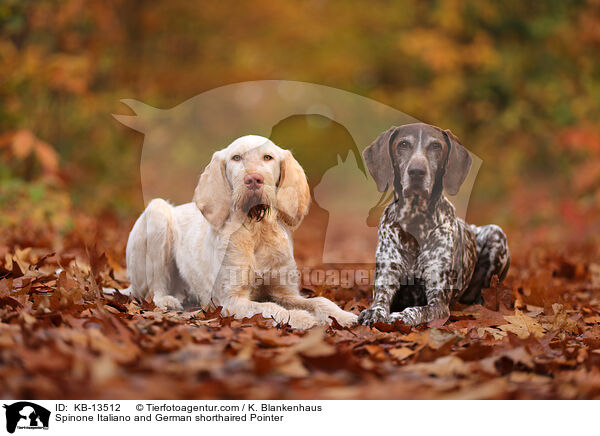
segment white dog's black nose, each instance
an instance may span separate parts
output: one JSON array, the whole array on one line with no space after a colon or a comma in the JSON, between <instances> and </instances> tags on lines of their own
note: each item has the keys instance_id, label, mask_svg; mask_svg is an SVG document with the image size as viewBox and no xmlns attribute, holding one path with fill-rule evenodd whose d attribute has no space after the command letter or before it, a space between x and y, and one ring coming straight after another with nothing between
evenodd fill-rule
<instances>
[{"instance_id":1,"label":"white dog's black nose","mask_svg":"<svg viewBox=\"0 0 600 436\"><path fill-rule=\"evenodd\" d=\"M244 178L244 183L248 189L255 190L256 190L262 187L264 180L263 176L259 174L255 173L249 173L251 174L247 174Z\"/></svg>"}]
</instances>

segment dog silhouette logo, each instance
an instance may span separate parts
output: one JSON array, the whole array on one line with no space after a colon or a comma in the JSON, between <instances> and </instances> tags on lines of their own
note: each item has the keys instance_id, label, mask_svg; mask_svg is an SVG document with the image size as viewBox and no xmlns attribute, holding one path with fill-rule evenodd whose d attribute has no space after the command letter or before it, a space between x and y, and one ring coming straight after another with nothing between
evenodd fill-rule
<instances>
[{"instance_id":1,"label":"dog silhouette logo","mask_svg":"<svg viewBox=\"0 0 600 436\"><path fill-rule=\"evenodd\" d=\"M6 417L6 428L9 433L14 433L16 429L48 429L50 416L51 412L45 408L34 403L23 401L8 405L4 405Z\"/></svg>"}]
</instances>

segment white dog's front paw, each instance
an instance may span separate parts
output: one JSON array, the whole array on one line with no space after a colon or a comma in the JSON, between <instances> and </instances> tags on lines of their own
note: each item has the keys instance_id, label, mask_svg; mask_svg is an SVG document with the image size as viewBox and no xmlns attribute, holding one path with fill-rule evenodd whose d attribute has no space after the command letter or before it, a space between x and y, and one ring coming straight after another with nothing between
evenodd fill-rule
<instances>
[{"instance_id":1,"label":"white dog's front paw","mask_svg":"<svg viewBox=\"0 0 600 436\"><path fill-rule=\"evenodd\" d=\"M332 315L341 326L346 327L350 327L356 325L358 322L358 316L351 312L341 310ZM328 322L331 323L331 318Z\"/></svg>"},{"instance_id":2,"label":"white dog's front paw","mask_svg":"<svg viewBox=\"0 0 600 436\"><path fill-rule=\"evenodd\" d=\"M167 295L168 296L153 297L153 301L157 307L164 309L173 310L183 310L183 307L180 301L176 297Z\"/></svg>"},{"instance_id":3,"label":"white dog's front paw","mask_svg":"<svg viewBox=\"0 0 600 436\"><path fill-rule=\"evenodd\" d=\"M312 315L308 312L303 310L290 310L287 316L287 319L282 319L281 322L288 323L292 328L297 329L304 330L313 327L318 324L317 319Z\"/></svg>"}]
</instances>

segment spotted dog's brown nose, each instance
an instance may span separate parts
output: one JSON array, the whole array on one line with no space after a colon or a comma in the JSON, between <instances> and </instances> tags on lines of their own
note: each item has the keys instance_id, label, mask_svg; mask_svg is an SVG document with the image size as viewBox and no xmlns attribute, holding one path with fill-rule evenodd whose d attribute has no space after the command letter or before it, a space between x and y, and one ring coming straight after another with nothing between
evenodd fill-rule
<instances>
[{"instance_id":1,"label":"spotted dog's brown nose","mask_svg":"<svg viewBox=\"0 0 600 436\"><path fill-rule=\"evenodd\" d=\"M261 188L265 179L260 174L254 173L248 173L244 178L244 183L248 189L255 190L257 190Z\"/></svg>"},{"instance_id":2,"label":"spotted dog's brown nose","mask_svg":"<svg viewBox=\"0 0 600 436\"><path fill-rule=\"evenodd\" d=\"M413 162L409 167L407 171L409 176L412 181L422 181L426 174L426 168L424 164L420 162Z\"/></svg>"},{"instance_id":3,"label":"spotted dog's brown nose","mask_svg":"<svg viewBox=\"0 0 600 436\"><path fill-rule=\"evenodd\" d=\"M426 170L424 167L418 166L413 166L408 169L408 173L411 178L423 178L426 174Z\"/></svg>"}]
</instances>

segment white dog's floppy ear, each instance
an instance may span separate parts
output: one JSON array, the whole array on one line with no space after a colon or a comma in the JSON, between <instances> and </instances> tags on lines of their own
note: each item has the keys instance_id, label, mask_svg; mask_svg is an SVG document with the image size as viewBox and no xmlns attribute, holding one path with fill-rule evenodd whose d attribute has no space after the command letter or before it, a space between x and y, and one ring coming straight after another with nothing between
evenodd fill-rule
<instances>
[{"instance_id":1,"label":"white dog's floppy ear","mask_svg":"<svg viewBox=\"0 0 600 436\"><path fill-rule=\"evenodd\" d=\"M310 200L310 191L306 176L300 164L295 160L290 151L285 150L285 158L281 165L280 179L277 192L276 208L283 222L291 228L296 228L301 222L308 211Z\"/></svg>"},{"instance_id":2,"label":"white dog's floppy ear","mask_svg":"<svg viewBox=\"0 0 600 436\"><path fill-rule=\"evenodd\" d=\"M212 226L218 229L222 227L230 212L232 199L231 190L230 186L225 176L225 163L219 152L216 152L200 177L199 181L194 194L194 201L204 216Z\"/></svg>"},{"instance_id":3,"label":"white dog's floppy ear","mask_svg":"<svg viewBox=\"0 0 600 436\"><path fill-rule=\"evenodd\" d=\"M470 155L457 138L450 130L444 130L443 133L448 140L448 144L450 148L448 156L447 163L443 180L443 184L444 188L449 195L456 195L469 172L472 163L472 159Z\"/></svg>"}]
</instances>

